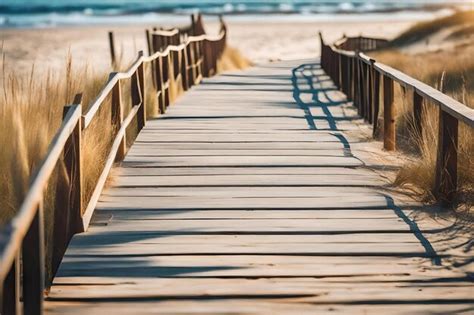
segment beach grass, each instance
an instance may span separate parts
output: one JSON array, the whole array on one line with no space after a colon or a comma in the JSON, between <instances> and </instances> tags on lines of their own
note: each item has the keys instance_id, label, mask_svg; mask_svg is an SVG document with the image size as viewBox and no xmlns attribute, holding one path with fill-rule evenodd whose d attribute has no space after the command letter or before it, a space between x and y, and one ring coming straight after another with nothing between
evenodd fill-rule
<instances>
[{"instance_id":1,"label":"beach grass","mask_svg":"<svg viewBox=\"0 0 474 315\"><path fill-rule=\"evenodd\" d=\"M4 222L12 216L23 200L31 175L45 155L49 144L61 124L64 106L71 103L76 93L82 92L84 103L89 103L102 87L107 77L105 73L95 73L87 65L82 67L74 67L71 55L66 60L63 71L57 72L36 73L34 65L28 77L19 77L14 73L14 69L9 68L6 60L2 59L3 86L0 101L0 116L3 131L0 135L0 145L2 149L0 153L0 203L1 207L0 216L0 221ZM96 155L94 151L101 150L96 146L92 146L85 151L86 155L91 154Z\"/></svg>"},{"instance_id":2,"label":"beach grass","mask_svg":"<svg viewBox=\"0 0 474 315\"><path fill-rule=\"evenodd\" d=\"M462 36L471 33L474 25L474 10L469 11L461 11L443 18L417 23L399 35L391 41L390 46L396 48L421 41L426 41L429 36L449 28L456 28L451 35L453 39L457 36Z\"/></svg>"},{"instance_id":3,"label":"beach grass","mask_svg":"<svg viewBox=\"0 0 474 315\"><path fill-rule=\"evenodd\" d=\"M227 45L224 51L222 56L217 65L219 73L227 71L240 70L250 67L253 63L243 55L241 53L239 50L231 46Z\"/></svg>"}]
</instances>

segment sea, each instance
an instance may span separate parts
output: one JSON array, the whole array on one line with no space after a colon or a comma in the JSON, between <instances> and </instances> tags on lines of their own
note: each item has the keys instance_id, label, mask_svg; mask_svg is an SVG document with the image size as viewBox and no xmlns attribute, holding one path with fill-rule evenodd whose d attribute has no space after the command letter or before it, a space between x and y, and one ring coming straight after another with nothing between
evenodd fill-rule
<instances>
[{"instance_id":1,"label":"sea","mask_svg":"<svg viewBox=\"0 0 474 315\"><path fill-rule=\"evenodd\" d=\"M433 15L444 15L456 10L474 9L474 0L399 0L395 1L381 0L265 0L258 1L248 0L97 0L0 0L0 28L30 28L55 27L73 25L154 23L158 20L168 21L200 12L206 15L225 15L226 18L244 20L264 20L268 19L287 20L311 20L335 21L342 19L379 18L388 14L395 19L411 19L415 16L421 18Z\"/></svg>"}]
</instances>

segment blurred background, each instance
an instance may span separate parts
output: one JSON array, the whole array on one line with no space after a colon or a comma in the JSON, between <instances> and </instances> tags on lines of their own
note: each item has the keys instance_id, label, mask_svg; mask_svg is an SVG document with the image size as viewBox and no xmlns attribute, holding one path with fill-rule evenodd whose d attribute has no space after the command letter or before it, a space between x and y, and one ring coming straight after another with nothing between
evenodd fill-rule
<instances>
[{"instance_id":1,"label":"blurred background","mask_svg":"<svg viewBox=\"0 0 474 315\"><path fill-rule=\"evenodd\" d=\"M64 0L2 0L0 7L0 27L44 27L68 25L114 24L167 22L180 21L181 16L199 12L209 15L225 14L233 20L269 18L283 20L303 19L308 20L359 19L361 14L368 18L376 18L385 13L390 13L391 18L402 19L425 18L435 15L448 14L454 10L473 7L473 0L400 0L396 1L376 0L267 0L260 1L250 0L202 0L198 1L184 0L78 0L74 1Z\"/></svg>"}]
</instances>

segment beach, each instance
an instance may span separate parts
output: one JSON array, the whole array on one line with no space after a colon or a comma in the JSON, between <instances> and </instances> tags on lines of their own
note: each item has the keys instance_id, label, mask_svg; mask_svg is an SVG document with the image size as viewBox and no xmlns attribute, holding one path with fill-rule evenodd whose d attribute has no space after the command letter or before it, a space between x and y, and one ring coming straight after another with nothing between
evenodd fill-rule
<instances>
[{"instance_id":1,"label":"beach","mask_svg":"<svg viewBox=\"0 0 474 315\"><path fill-rule=\"evenodd\" d=\"M155 26L170 27L174 25L182 25L187 18L179 18L176 24L160 24L158 20L156 24L126 25L76 26L66 26L51 28L29 29L0 29L0 36L5 56L5 69L7 73L12 71L16 74L27 74L31 71L33 64L36 73L50 70L55 72L64 68L69 53L72 57L73 65L80 67L86 64L91 71L104 72L110 71L110 56L108 38L108 31L114 31L117 52L125 65L134 59L138 50L146 50L145 29ZM342 18L333 22L329 21L289 20L269 20L263 24L263 20L237 19L227 19L229 34L229 44L237 49L246 57L255 63L271 61L310 58L318 56L319 46L318 31L322 32L326 41L333 41L339 38L344 34L351 36L361 34L365 35L391 38L418 21L405 19L388 23L381 18L367 21L363 19L358 20L350 19L345 23ZM213 17L204 17L205 25L209 33L217 33L217 19Z\"/></svg>"}]
</instances>

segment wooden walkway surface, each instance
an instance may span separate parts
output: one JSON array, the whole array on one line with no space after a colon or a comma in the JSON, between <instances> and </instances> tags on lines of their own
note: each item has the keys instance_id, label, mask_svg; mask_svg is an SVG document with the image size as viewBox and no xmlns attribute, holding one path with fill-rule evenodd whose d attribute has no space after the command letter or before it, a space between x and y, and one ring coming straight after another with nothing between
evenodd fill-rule
<instances>
[{"instance_id":1,"label":"wooden walkway surface","mask_svg":"<svg viewBox=\"0 0 474 315\"><path fill-rule=\"evenodd\" d=\"M207 80L187 93L161 117L148 123L127 155L110 188L104 191L88 232L74 236L46 302L47 312L51 314L247 314L251 313L296 314L346 313L350 314L469 313L473 311L473 285L463 273L439 267L441 258L426 236L435 231L429 226L418 225L405 215L406 205L398 205L386 189L387 181L379 173L365 148L373 146L363 135L367 128L324 74L315 60L299 60L261 65L245 71L221 75Z\"/></svg>"}]
</instances>

